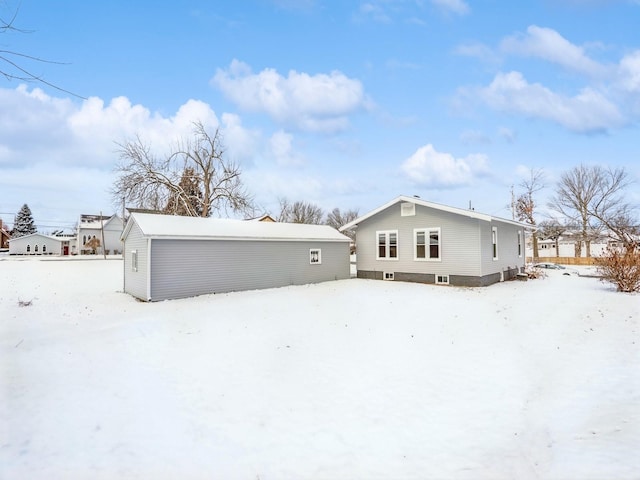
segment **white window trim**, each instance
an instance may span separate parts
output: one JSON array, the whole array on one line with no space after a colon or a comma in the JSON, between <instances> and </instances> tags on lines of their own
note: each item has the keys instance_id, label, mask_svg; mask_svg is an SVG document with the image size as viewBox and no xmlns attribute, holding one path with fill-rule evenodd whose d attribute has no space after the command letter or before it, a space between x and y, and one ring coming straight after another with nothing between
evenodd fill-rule
<instances>
[{"instance_id":1,"label":"white window trim","mask_svg":"<svg viewBox=\"0 0 640 480\"><path fill-rule=\"evenodd\" d=\"M405 202L401 203L401 216L415 216L415 203L408 202Z\"/></svg>"},{"instance_id":2,"label":"white window trim","mask_svg":"<svg viewBox=\"0 0 640 480\"><path fill-rule=\"evenodd\" d=\"M131 267L132 271L137 272L138 270L138 254L137 250L132 250L131 253Z\"/></svg>"},{"instance_id":3,"label":"white window trim","mask_svg":"<svg viewBox=\"0 0 640 480\"><path fill-rule=\"evenodd\" d=\"M421 262L425 261L430 262L442 262L442 244L441 227L426 227L424 228L415 228L413 231L413 247L414 261L418 261ZM438 234L438 258L430 258L428 254L430 250L430 239L429 232L436 231ZM425 233L425 258L421 258L417 257L417 233L421 231Z\"/></svg>"},{"instance_id":4,"label":"white window trim","mask_svg":"<svg viewBox=\"0 0 640 480\"><path fill-rule=\"evenodd\" d=\"M492 252L493 260L498 260L499 258L499 251L498 234L498 230L496 226L493 226L492 229L491 242L492 248ZM494 244L494 240L495 238L495 242ZM494 246L495 244L495 248L494 250Z\"/></svg>"},{"instance_id":5,"label":"white window trim","mask_svg":"<svg viewBox=\"0 0 640 480\"><path fill-rule=\"evenodd\" d=\"M449 285L449 275L447 274L436 274L435 277L435 284L440 285ZM439 278L443 278L441 277L446 277L446 281L439 281Z\"/></svg>"},{"instance_id":6,"label":"white window trim","mask_svg":"<svg viewBox=\"0 0 640 480\"><path fill-rule=\"evenodd\" d=\"M322 258L321 249L319 248L311 248L309 251L309 261L310 265L321 265L322 263ZM314 256L314 252L317 252L317 261L313 261Z\"/></svg>"},{"instance_id":7,"label":"white window trim","mask_svg":"<svg viewBox=\"0 0 640 480\"><path fill-rule=\"evenodd\" d=\"M375 242L376 260L387 261L398 261L399 257L399 239L398 230L381 230L375 232ZM390 247L389 238L391 233L396 235L396 257L389 257ZM379 246L378 241L381 234L385 234L385 249L386 257L379 257Z\"/></svg>"},{"instance_id":8,"label":"white window trim","mask_svg":"<svg viewBox=\"0 0 640 480\"><path fill-rule=\"evenodd\" d=\"M517 232L518 236L518 257L521 258L522 258L523 250L522 245L523 247L522 240L522 231L520 230Z\"/></svg>"}]
</instances>

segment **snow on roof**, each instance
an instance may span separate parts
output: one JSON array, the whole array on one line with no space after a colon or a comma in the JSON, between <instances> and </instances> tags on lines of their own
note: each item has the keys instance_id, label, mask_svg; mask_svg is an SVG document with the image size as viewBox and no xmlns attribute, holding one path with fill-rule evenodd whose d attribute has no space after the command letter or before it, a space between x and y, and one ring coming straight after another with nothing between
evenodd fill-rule
<instances>
[{"instance_id":1,"label":"snow on roof","mask_svg":"<svg viewBox=\"0 0 640 480\"><path fill-rule=\"evenodd\" d=\"M528 228L531 226L517 221L502 218L480 213L473 210L452 207L432 202L426 201L416 197L404 196L399 196L387 203L348 223L340 228L340 231L344 231L357 225L363 221L371 217L397 203L402 202L408 202L438 210L478 219L485 221L498 221Z\"/></svg>"},{"instance_id":2,"label":"snow on roof","mask_svg":"<svg viewBox=\"0 0 640 480\"><path fill-rule=\"evenodd\" d=\"M38 232L22 236L9 239L9 243L10 242L17 240L23 240L35 237L45 238L50 240L54 240L60 242L64 241L63 240L63 239L58 237L42 234Z\"/></svg>"},{"instance_id":3,"label":"snow on roof","mask_svg":"<svg viewBox=\"0 0 640 480\"><path fill-rule=\"evenodd\" d=\"M330 226L273 222L263 222L228 219L208 218L136 213L132 213L123 234L125 239L133 223L137 224L145 236L155 238L214 238L237 239L290 240L306 240L339 241L350 242L350 239Z\"/></svg>"},{"instance_id":4,"label":"snow on roof","mask_svg":"<svg viewBox=\"0 0 640 480\"><path fill-rule=\"evenodd\" d=\"M80 217L79 228L88 229L100 229L109 222L113 219L119 217L116 215L106 216L82 214Z\"/></svg>"}]
</instances>

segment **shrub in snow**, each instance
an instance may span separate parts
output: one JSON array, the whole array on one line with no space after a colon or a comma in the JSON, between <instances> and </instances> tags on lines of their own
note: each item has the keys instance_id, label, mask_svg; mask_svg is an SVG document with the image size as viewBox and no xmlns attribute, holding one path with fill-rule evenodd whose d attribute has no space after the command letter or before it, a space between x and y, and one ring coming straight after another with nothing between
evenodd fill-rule
<instances>
[{"instance_id":1,"label":"shrub in snow","mask_svg":"<svg viewBox=\"0 0 640 480\"><path fill-rule=\"evenodd\" d=\"M532 265L527 265L525 269L525 273L526 273L529 279L533 279L542 278L546 277L546 273L540 268Z\"/></svg>"},{"instance_id":2,"label":"shrub in snow","mask_svg":"<svg viewBox=\"0 0 640 480\"><path fill-rule=\"evenodd\" d=\"M608 247L603 256L596 259L597 270L603 281L615 284L620 292L640 292L640 248L635 248L619 249Z\"/></svg>"}]
</instances>

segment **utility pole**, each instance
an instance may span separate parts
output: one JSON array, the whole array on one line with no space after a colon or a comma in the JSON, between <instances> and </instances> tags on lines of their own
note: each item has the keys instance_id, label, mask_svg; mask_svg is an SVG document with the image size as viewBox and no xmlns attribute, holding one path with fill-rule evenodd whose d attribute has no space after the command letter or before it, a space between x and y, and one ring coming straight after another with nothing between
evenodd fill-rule
<instances>
[{"instance_id":1,"label":"utility pole","mask_svg":"<svg viewBox=\"0 0 640 480\"><path fill-rule=\"evenodd\" d=\"M512 184L511 189L511 204L512 220L515 220L516 217L515 212L515 200L514 187Z\"/></svg>"},{"instance_id":2,"label":"utility pole","mask_svg":"<svg viewBox=\"0 0 640 480\"><path fill-rule=\"evenodd\" d=\"M104 232L104 227L103 220L102 211L100 211L101 230L102 246L103 254L105 261L106 259L105 241Z\"/></svg>"}]
</instances>

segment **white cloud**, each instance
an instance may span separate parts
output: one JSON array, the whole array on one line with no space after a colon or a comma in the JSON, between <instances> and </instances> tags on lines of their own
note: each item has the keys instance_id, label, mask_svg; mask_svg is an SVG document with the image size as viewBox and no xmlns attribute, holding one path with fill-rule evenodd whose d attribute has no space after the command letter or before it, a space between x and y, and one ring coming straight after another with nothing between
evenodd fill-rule
<instances>
[{"instance_id":1,"label":"white cloud","mask_svg":"<svg viewBox=\"0 0 640 480\"><path fill-rule=\"evenodd\" d=\"M226 150L227 158L237 163L244 165L252 165L259 145L261 135L258 131L247 129L242 123L240 116L230 113L222 113L222 120L223 144Z\"/></svg>"},{"instance_id":2,"label":"white cloud","mask_svg":"<svg viewBox=\"0 0 640 480\"><path fill-rule=\"evenodd\" d=\"M358 18L367 18L371 19L376 22L383 23L391 23L391 18L386 13L383 8L373 3L366 2L361 4L358 10Z\"/></svg>"},{"instance_id":3,"label":"white cloud","mask_svg":"<svg viewBox=\"0 0 640 480\"><path fill-rule=\"evenodd\" d=\"M517 132L509 128L505 127L499 127L498 130L498 135L509 143L514 143L517 138Z\"/></svg>"},{"instance_id":4,"label":"white cloud","mask_svg":"<svg viewBox=\"0 0 640 480\"><path fill-rule=\"evenodd\" d=\"M472 43L462 44L455 48L454 53L462 56L466 56L479 59L484 62L493 64L501 62L499 55L491 48L481 43L474 42Z\"/></svg>"},{"instance_id":5,"label":"white cloud","mask_svg":"<svg viewBox=\"0 0 640 480\"><path fill-rule=\"evenodd\" d=\"M369 108L370 102L366 97L360 81L349 78L339 71L334 71L329 74L310 75L291 70L285 78L273 69L266 69L255 75L248 65L237 60L233 60L229 68L225 70L219 69L213 78L212 83L241 108L247 111L266 113L279 123L309 131L334 132L346 129L349 124L348 116L356 112Z\"/></svg>"},{"instance_id":6,"label":"white cloud","mask_svg":"<svg viewBox=\"0 0 640 480\"><path fill-rule=\"evenodd\" d=\"M272 135L268 143L268 148L271 155L276 161L277 164L281 166L301 166L304 162L304 158L293 149L293 135L282 130L279 130Z\"/></svg>"},{"instance_id":7,"label":"white cloud","mask_svg":"<svg viewBox=\"0 0 640 480\"><path fill-rule=\"evenodd\" d=\"M492 108L499 111L521 114L533 118L540 118L553 121L572 131L580 133L590 133L604 131L624 124L625 120L615 104L592 88L584 88L575 96L569 97L558 94L537 83L528 83L521 73L517 72L499 73L488 87L477 89L468 93L473 97L482 101Z\"/></svg>"},{"instance_id":8,"label":"white cloud","mask_svg":"<svg viewBox=\"0 0 640 480\"><path fill-rule=\"evenodd\" d=\"M535 57L557 64L565 68L593 76L599 76L606 72L606 67L591 59L585 54L584 49L571 43L556 31L552 29L532 25L527 28L527 34L519 34L505 38L501 43L500 48L504 53Z\"/></svg>"},{"instance_id":9,"label":"white cloud","mask_svg":"<svg viewBox=\"0 0 640 480\"><path fill-rule=\"evenodd\" d=\"M463 158L457 159L453 155L436 151L430 143L419 149L402 164L402 171L416 184L427 187L456 187L470 184L476 176L482 176L488 173L488 161L486 156L481 154L473 154Z\"/></svg>"},{"instance_id":10,"label":"white cloud","mask_svg":"<svg viewBox=\"0 0 640 480\"><path fill-rule=\"evenodd\" d=\"M134 105L125 97L117 97L108 102L95 97L79 102L49 96L38 89L29 90L24 85L14 89L0 89L0 163L3 173L0 177L0 189L4 194L5 208L16 209L23 203L53 210L57 204L76 205L77 210L73 216L101 209L110 210L111 200L108 189L112 181L113 169L118 160L118 144L127 141L137 135L159 155L164 155L181 138L187 138L192 134L193 122L200 121L210 129L220 126L230 159L240 162L251 160L259 140L259 134L243 127L239 116L223 113L221 125L217 116L208 104L194 100L186 101L172 117L154 113L140 105ZM48 212L44 218L50 218L55 212ZM17 208L9 203L16 202Z\"/></svg>"},{"instance_id":11,"label":"white cloud","mask_svg":"<svg viewBox=\"0 0 640 480\"><path fill-rule=\"evenodd\" d=\"M431 0L432 4L445 11L461 15L469 14L470 8L466 2L462 0Z\"/></svg>"},{"instance_id":12,"label":"white cloud","mask_svg":"<svg viewBox=\"0 0 640 480\"><path fill-rule=\"evenodd\" d=\"M636 50L624 56L621 60L619 66L619 73L618 82L621 88L628 92L635 93L640 93L640 50Z\"/></svg>"}]
</instances>

